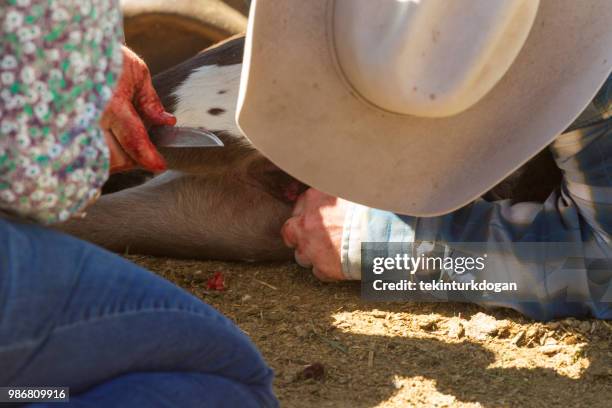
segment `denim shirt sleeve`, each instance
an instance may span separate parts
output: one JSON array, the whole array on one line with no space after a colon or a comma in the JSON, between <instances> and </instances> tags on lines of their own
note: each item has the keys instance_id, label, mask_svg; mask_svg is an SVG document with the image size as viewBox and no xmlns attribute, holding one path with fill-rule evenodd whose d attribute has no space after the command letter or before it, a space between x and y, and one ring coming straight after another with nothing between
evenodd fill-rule
<instances>
[{"instance_id":1,"label":"denim shirt sleeve","mask_svg":"<svg viewBox=\"0 0 612 408\"><path fill-rule=\"evenodd\" d=\"M547 270L546 263L521 264L521 268L499 268L505 271L486 271L492 274L512 273L511 278L524 293L518 293L516 299L535 299L529 302L504 300L480 302L486 306L501 306L513 308L533 318L544 320L567 315L581 316L592 315L599 318L612 318L612 269L610 265L612 258L612 118L591 122L596 124L572 130L559 136L550 146L556 161L564 176L562 184L543 204L526 202L513 204L509 201L488 202L480 200L444 216L425 218L405 216L353 204L345 219L341 252L343 270L348 279L359 279L361 275L361 242L411 242L425 240L438 243L463 242L558 242L578 244L588 265L588 259L607 259L607 267L581 271L574 274L552 277ZM566 299L568 288L579 292L580 302L571 302ZM507 265L519 262L513 253L507 253Z\"/></svg>"}]
</instances>

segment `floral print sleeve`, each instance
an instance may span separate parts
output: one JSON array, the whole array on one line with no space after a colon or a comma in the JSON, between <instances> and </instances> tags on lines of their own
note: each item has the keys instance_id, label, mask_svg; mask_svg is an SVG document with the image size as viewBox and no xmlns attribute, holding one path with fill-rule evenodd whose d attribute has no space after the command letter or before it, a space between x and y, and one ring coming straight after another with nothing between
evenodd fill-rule
<instances>
[{"instance_id":1,"label":"floral print sleeve","mask_svg":"<svg viewBox=\"0 0 612 408\"><path fill-rule=\"evenodd\" d=\"M0 13L0 208L47 224L65 220L73 214L82 210L97 194L108 175L109 153L98 120L121 70L121 44L123 37L121 16L117 0L3 0Z\"/></svg>"}]
</instances>

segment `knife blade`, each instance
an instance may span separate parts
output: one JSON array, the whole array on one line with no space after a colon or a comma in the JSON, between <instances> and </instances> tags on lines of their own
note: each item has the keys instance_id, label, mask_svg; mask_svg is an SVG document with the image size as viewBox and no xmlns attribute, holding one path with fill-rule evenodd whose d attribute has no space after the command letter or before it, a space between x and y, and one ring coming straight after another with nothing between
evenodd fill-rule
<instances>
[{"instance_id":1,"label":"knife blade","mask_svg":"<svg viewBox=\"0 0 612 408\"><path fill-rule=\"evenodd\" d=\"M223 142L212 132L199 128L179 126L155 126L149 130L149 136L152 142L156 147L173 148L187 148L210 147L224 147Z\"/></svg>"}]
</instances>

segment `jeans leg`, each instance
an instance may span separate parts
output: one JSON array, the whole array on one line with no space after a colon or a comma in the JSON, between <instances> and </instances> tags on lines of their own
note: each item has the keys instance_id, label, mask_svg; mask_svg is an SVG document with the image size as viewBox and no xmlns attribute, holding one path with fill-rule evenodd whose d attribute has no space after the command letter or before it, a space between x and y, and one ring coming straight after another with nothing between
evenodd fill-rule
<instances>
[{"instance_id":1,"label":"jeans leg","mask_svg":"<svg viewBox=\"0 0 612 408\"><path fill-rule=\"evenodd\" d=\"M167 408L182 407L201 407L254 408L260 406L252 397L243 385L223 377L210 374L198 373L186 373L135 373L122 376L106 382L70 399L70 404L61 403L35 404L31 408L59 408L68 406L72 408L88 408L101 407L124 408L147 407Z\"/></svg>"},{"instance_id":2,"label":"jeans leg","mask_svg":"<svg viewBox=\"0 0 612 408\"><path fill-rule=\"evenodd\" d=\"M271 389L273 374L249 339L231 322L208 305L162 278L102 249L57 232L36 226L0 221L0 385L43 386L69 386L73 396L88 391L131 373L175 373L177 382L183 377L188 381L181 389L195 383L190 376L182 377L177 373L197 373L210 375L199 378L222 378L234 384L242 386L251 399L263 406L277 405ZM150 393L157 393L157 380L151 383ZM196 394L203 387L194 387ZM180 407L190 406L177 402Z\"/></svg>"}]
</instances>

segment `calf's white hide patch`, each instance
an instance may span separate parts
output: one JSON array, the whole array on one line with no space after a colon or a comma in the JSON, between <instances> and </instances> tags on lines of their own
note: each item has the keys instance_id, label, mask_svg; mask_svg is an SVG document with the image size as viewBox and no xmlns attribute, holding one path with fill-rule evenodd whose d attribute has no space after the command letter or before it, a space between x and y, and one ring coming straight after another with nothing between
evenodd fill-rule
<instances>
[{"instance_id":1,"label":"calf's white hide patch","mask_svg":"<svg viewBox=\"0 0 612 408\"><path fill-rule=\"evenodd\" d=\"M174 113L177 118L177 124L182 126L201 127L216 131L223 130L242 139L242 134L236 124L235 119L241 70L241 64L234 65L222 66L213 65L203 66L193 71L189 76L173 93L177 100L176 108Z\"/></svg>"}]
</instances>

